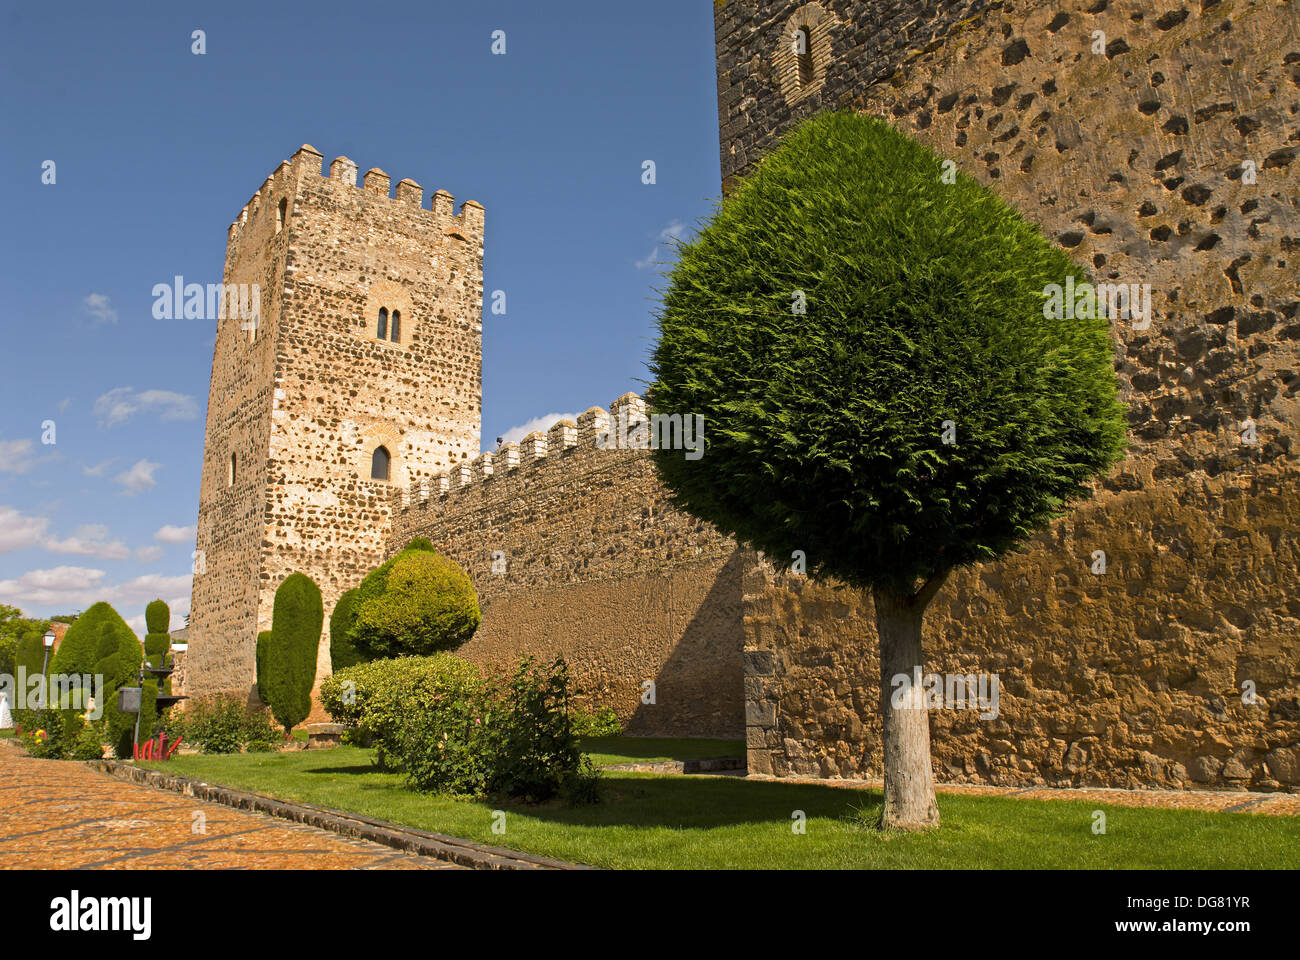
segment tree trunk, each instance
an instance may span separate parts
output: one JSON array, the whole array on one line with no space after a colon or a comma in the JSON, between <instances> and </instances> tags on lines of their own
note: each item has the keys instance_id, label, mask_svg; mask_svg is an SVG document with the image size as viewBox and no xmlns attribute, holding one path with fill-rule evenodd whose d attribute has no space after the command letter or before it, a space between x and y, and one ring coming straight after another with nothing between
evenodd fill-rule
<instances>
[{"instance_id":1,"label":"tree trunk","mask_svg":"<svg viewBox=\"0 0 1300 960\"><path fill-rule=\"evenodd\" d=\"M916 667L924 674L922 643L922 623L929 596L918 598L901 594L880 584L873 590L880 648L881 708L883 720L884 801L881 829L921 830L938 827L939 819L931 763L928 716L922 691L915 681ZM894 706L894 676L906 675L915 699L900 706Z\"/></svg>"}]
</instances>

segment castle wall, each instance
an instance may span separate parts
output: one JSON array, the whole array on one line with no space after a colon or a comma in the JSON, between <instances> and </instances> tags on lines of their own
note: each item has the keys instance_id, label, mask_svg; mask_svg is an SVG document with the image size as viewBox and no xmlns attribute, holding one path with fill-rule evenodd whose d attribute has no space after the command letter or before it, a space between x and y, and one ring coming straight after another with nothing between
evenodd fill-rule
<instances>
[{"instance_id":1,"label":"castle wall","mask_svg":"<svg viewBox=\"0 0 1300 960\"><path fill-rule=\"evenodd\" d=\"M742 737L741 594L742 559L733 542L707 524L671 508L646 449L601 449L596 438L612 416L636 423L644 407L631 395L616 402L610 413L595 407L574 423L562 421L546 435L538 433L405 493L394 508L390 555L420 534L470 574L484 611L481 629L457 653L486 668L511 666L519 656L533 655L546 662L561 654L569 662L577 703L588 709L610 706L634 735ZM654 703L642 702L646 681L654 683Z\"/></svg>"},{"instance_id":2,"label":"castle wall","mask_svg":"<svg viewBox=\"0 0 1300 960\"><path fill-rule=\"evenodd\" d=\"M1300 239L1295 158L1300 149L1300 47L1295 4L1260 1L1199 4L1065 1L997 4L954 27L954 6L906 30L893 26L926 10L926 4L831 3L818 89L791 105L775 48L795 3L729 3L717 8L723 174L741 174L792 120L816 109L842 105L884 117L999 193L1102 280L1151 284L1154 322L1144 331L1116 323L1116 366L1129 415L1131 450L1088 502L1009 559L956 573L931 606L926 633L930 670L1000 674L1002 709L994 722L952 710L931 714L936 771L944 780L1276 788L1300 786L1300 633L1296 393L1300 386L1300 297L1295 260ZM847 776L879 771L878 686L871 602L855 592L754 567L745 574L747 731L751 773ZM1106 54L1093 54L1094 30L1105 31ZM1106 573L1091 572L1098 549L1107 555Z\"/></svg>"},{"instance_id":3,"label":"castle wall","mask_svg":"<svg viewBox=\"0 0 1300 960\"><path fill-rule=\"evenodd\" d=\"M258 478L236 513L217 500L200 502L200 548L207 529L219 570L231 570L229 598L219 599L210 574L196 576L190 692L249 691L255 681L255 634L270 627L275 588L291 573L304 572L321 588L326 615L318 659L318 679L330 674L327 622L337 598L383 560L391 490L466 460L479 449L483 208L470 200L456 216L451 195L439 190L424 208L422 187L405 179L392 191L387 173L371 169L358 186L356 164L338 157L322 177L322 155L305 145L243 212L231 232L232 263L274 266L276 282L263 285L263 311L272 313L265 339L231 346L232 368L214 362L211 402L218 410L229 404L233 368L256 389L261 434L248 456ZM209 429L204 473L220 471L228 433ZM377 338L377 317L381 307L402 317L397 341ZM371 454L382 444L392 456L390 482L371 479ZM222 551L223 537L239 539L240 552ZM222 620L219 603L231 612Z\"/></svg>"}]
</instances>

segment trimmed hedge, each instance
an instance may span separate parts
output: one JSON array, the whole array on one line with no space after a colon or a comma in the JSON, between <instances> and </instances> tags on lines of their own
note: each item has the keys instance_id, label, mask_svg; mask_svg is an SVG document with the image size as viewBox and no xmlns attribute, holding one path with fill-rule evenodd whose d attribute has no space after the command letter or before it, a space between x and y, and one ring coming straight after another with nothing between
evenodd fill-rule
<instances>
[{"instance_id":1,"label":"trimmed hedge","mask_svg":"<svg viewBox=\"0 0 1300 960\"><path fill-rule=\"evenodd\" d=\"M169 666L171 639L169 631L170 619L170 611L168 605L160 598L147 605L145 613L147 632L144 639L145 661L150 666L161 669ZM156 693L171 695L171 681L169 677L157 682ZM144 722L141 723L141 741L148 739Z\"/></svg>"},{"instance_id":2,"label":"trimmed hedge","mask_svg":"<svg viewBox=\"0 0 1300 960\"><path fill-rule=\"evenodd\" d=\"M356 621L356 609L360 594L360 588L353 588L346 591L340 596L330 617L330 644L331 666L333 672L361 663L362 659L349 637Z\"/></svg>"},{"instance_id":3,"label":"trimmed hedge","mask_svg":"<svg viewBox=\"0 0 1300 960\"><path fill-rule=\"evenodd\" d=\"M257 637L255 653L255 673L258 698L269 707L270 697L266 677L266 666L267 656L272 640L273 632L268 630L260 632Z\"/></svg>"},{"instance_id":4,"label":"trimmed hedge","mask_svg":"<svg viewBox=\"0 0 1300 960\"><path fill-rule=\"evenodd\" d=\"M468 575L452 561L433 550L426 539L417 538L402 551L370 573L362 582L356 602L355 621L348 637L362 661L410 655L421 656L456 649L473 635L482 619L475 589Z\"/></svg>"},{"instance_id":5,"label":"trimmed hedge","mask_svg":"<svg viewBox=\"0 0 1300 960\"><path fill-rule=\"evenodd\" d=\"M274 599L271 638L264 655L263 675L272 713L288 734L309 715L311 708L311 693L315 678L317 659L324 617L320 590L310 578L300 573L293 573L280 584Z\"/></svg>"},{"instance_id":6,"label":"trimmed hedge","mask_svg":"<svg viewBox=\"0 0 1300 960\"><path fill-rule=\"evenodd\" d=\"M135 686L144 657L141 644L123 618L108 603L100 602L93 605L71 625L50 664L50 674L89 674L102 676L103 682L101 703L103 732L118 757L131 757L136 716L117 710L117 691L121 686Z\"/></svg>"}]
</instances>

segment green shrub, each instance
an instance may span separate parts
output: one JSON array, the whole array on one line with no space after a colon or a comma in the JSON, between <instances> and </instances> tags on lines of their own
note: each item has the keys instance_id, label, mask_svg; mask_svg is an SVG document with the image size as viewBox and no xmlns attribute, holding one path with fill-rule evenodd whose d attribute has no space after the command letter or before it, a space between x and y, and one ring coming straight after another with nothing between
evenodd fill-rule
<instances>
[{"instance_id":1,"label":"green shrub","mask_svg":"<svg viewBox=\"0 0 1300 960\"><path fill-rule=\"evenodd\" d=\"M349 636L356 622L356 607L360 592L360 588L353 588L344 592L339 598L331 615L329 624L331 665L333 673L362 662L360 657Z\"/></svg>"},{"instance_id":2,"label":"green shrub","mask_svg":"<svg viewBox=\"0 0 1300 960\"><path fill-rule=\"evenodd\" d=\"M157 733L160 723L156 701L159 694L159 685L156 679L145 679L142 687L139 722L138 727L138 742L143 743L150 739Z\"/></svg>"},{"instance_id":3,"label":"green shrub","mask_svg":"<svg viewBox=\"0 0 1300 960\"><path fill-rule=\"evenodd\" d=\"M97 760L103 758L103 733L100 725L96 723L87 723L82 729L71 746L68 759L82 761Z\"/></svg>"},{"instance_id":4,"label":"green shrub","mask_svg":"<svg viewBox=\"0 0 1300 960\"><path fill-rule=\"evenodd\" d=\"M266 688L272 713L287 733L310 714L311 707L311 693L315 678L317 659L323 624L323 608L320 590L310 578L299 572L286 578L276 591L273 608L272 636L266 651L264 671Z\"/></svg>"},{"instance_id":5,"label":"green shrub","mask_svg":"<svg viewBox=\"0 0 1300 960\"><path fill-rule=\"evenodd\" d=\"M496 703L487 731L487 753L490 759L486 785L488 791L533 802L548 801L563 790L566 783L580 772L582 759L569 714L569 683L567 665L563 659L557 659L548 670L540 670L532 657L521 660L513 676L498 681L491 692Z\"/></svg>"},{"instance_id":6,"label":"green shrub","mask_svg":"<svg viewBox=\"0 0 1300 960\"><path fill-rule=\"evenodd\" d=\"M397 736L403 719L416 715L429 718L431 724L450 723L442 718L445 711L458 711L460 704L473 700L482 686L477 670L472 664L450 654L440 653L425 657L404 657L366 662L338 671L321 683L320 696L322 706L334 721L351 727L351 738L375 746L381 768L390 766L397 751Z\"/></svg>"},{"instance_id":7,"label":"green shrub","mask_svg":"<svg viewBox=\"0 0 1300 960\"><path fill-rule=\"evenodd\" d=\"M409 782L418 790L471 795L499 795L538 803L562 794L574 802L593 802L597 793L596 772L580 753L570 720L567 666L561 658L548 670L540 670L531 658L521 660L513 676L497 677L468 696L454 698L437 710L404 710L396 737L396 752Z\"/></svg>"},{"instance_id":8,"label":"green shrub","mask_svg":"<svg viewBox=\"0 0 1300 960\"><path fill-rule=\"evenodd\" d=\"M76 704L79 698L74 695L66 700L61 707L51 706L41 710L27 711L27 722L23 726L22 743L32 757L43 759L98 759L99 752L93 758L78 756L85 750L82 746L83 738L92 737L98 747L100 735L84 721L84 707L78 708ZM45 736L38 736L42 731Z\"/></svg>"},{"instance_id":9,"label":"green shrub","mask_svg":"<svg viewBox=\"0 0 1300 960\"><path fill-rule=\"evenodd\" d=\"M229 695L220 694L188 701L185 711L168 711L164 724L164 730L171 741L183 736L186 744L207 753L236 753L251 743L273 743L281 740L283 735L278 731L269 712L264 708L250 709L242 699Z\"/></svg>"},{"instance_id":10,"label":"green shrub","mask_svg":"<svg viewBox=\"0 0 1300 960\"><path fill-rule=\"evenodd\" d=\"M257 693L262 702L269 705L270 699L266 676L266 666L267 656L272 640L273 633L269 630L260 632L257 637L255 653L255 664Z\"/></svg>"},{"instance_id":11,"label":"green shrub","mask_svg":"<svg viewBox=\"0 0 1300 960\"><path fill-rule=\"evenodd\" d=\"M622 733L621 723L612 708L605 707L600 709L593 714L583 710L575 709L572 716L572 726L575 736L579 738L591 738L616 736Z\"/></svg>"},{"instance_id":12,"label":"green shrub","mask_svg":"<svg viewBox=\"0 0 1300 960\"><path fill-rule=\"evenodd\" d=\"M428 546L426 541L413 541L407 548L369 574L362 582L356 602L355 620L348 637L362 661L408 655L422 656L455 649L471 637L481 622L481 613L472 581L460 567Z\"/></svg>"}]
</instances>

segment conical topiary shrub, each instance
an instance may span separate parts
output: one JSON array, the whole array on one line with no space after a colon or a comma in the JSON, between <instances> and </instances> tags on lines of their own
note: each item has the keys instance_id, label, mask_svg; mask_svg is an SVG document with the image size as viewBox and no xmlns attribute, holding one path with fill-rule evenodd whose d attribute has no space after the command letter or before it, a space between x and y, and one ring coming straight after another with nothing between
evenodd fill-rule
<instances>
[{"instance_id":1,"label":"conical topiary shrub","mask_svg":"<svg viewBox=\"0 0 1300 960\"><path fill-rule=\"evenodd\" d=\"M276 720L288 733L309 715L324 616L320 590L310 578L299 572L286 578L276 591L273 608L272 635L264 653L263 675L270 708Z\"/></svg>"}]
</instances>

